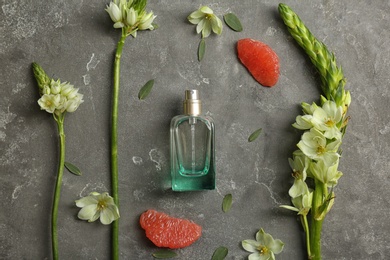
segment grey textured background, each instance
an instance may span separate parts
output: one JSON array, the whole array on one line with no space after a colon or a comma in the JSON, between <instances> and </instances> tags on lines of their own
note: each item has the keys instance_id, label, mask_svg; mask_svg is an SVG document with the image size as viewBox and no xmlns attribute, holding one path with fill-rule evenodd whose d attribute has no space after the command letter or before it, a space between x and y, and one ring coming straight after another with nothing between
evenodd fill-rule
<instances>
[{"instance_id":1,"label":"grey textured background","mask_svg":"<svg viewBox=\"0 0 390 260\"><path fill-rule=\"evenodd\" d=\"M138 224L138 218L145 209L154 208L175 216L191 219L203 226L202 238L191 246L177 251L180 259L209 259L216 248L223 245L229 248L228 259L244 259L249 254L240 247L240 240L253 238L259 227L285 242L285 249L277 259L303 259L305 255L301 228L294 213L277 207L289 203L288 190L292 182L287 159L295 149L301 133L290 127L300 112L299 103L317 101L319 97L319 82L312 65L287 32L277 12L278 1L264 0L223 0L207 1L149 0L148 10L154 10L160 28L152 32L141 32L136 39L128 38L123 51L119 113L119 157L121 218L120 223L120 259L150 259L156 248L147 240ZM65 172L59 211L59 249L61 259L110 259L110 227L78 220L75 200L93 191L110 191L109 150L109 127L113 58L120 31L113 29L111 20L104 9L108 1L51 0L47 1L31 1L1 0L0 18L0 179L0 259L51 259L49 233L50 213L57 166L58 141L55 123L49 114L40 110L37 104L38 92L31 70L31 62L35 61L42 65L50 76L70 82L80 88L86 100L75 113L66 115L66 158L84 170L81 178ZM390 121L389 108L390 60L389 1L286 0L287 4L295 10L314 34L334 52L348 80L346 87L352 93L351 119L343 145L343 156L340 167L344 174L336 189L336 203L324 223L323 238L323 259L388 259L390 252L389 192ZM217 189L213 191L174 194L169 188L169 122L173 116L180 113L182 96L186 88L198 88L201 92L205 110L216 120ZM278 84L273 88L265 88L256 83L236 58L235 41L246 36L268 43L280 56L281 72ZM210 6L219 17L231 10L241 19L245 31L237 33L225 27L221 36L207 38L207 52L202 63L197 62L196 51L200 36L195 34L195 27L186 21L186 16L202 4ZM136 97L141 86L152 77L156 82L153 91L145 101L139 101ZM222 197L229 192L233 194L234 203L231 211L225 215L221 210ZM247 143L248 135L261 126L264 132L255 143Z\"/></svg>"}]
</instances>

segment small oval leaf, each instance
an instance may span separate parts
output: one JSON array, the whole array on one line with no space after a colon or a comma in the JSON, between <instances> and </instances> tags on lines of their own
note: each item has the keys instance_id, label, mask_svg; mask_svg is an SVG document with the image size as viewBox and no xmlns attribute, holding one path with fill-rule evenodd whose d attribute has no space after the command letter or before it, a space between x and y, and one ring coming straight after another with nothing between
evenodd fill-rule
<instances>
[{"instance_id":1,"label":"small oval leaf","mask_svg":"<svg viewBox=\"0 0 390 260\"><path fill-rule=\"evenodd\" d=\"M228 248L221 246L215 250L213 256L212 255L212 260L221 260L225 259L226 255L227 257L228 252Z\"/></svg>"},{"instance_id":2,"label":"small oval leaf","mask_svg":"<svg viewBox=\"0 0 390 260\"><path fill-rule=\"evenodd\" d=\"M168 250L166 249L165 251L164 249L162 250L157 251L151 255L154 256L152 257L159 259L164 259L176 257L177 255L174 251Z\"/></svg>"},{"instance_id":3,"label":"small oval leaf","mask_svg":"<svg viewBox=\"0 0 390 260\"><path fill-rule=\"evenodd\" d=\"M69 172L78 176L81 176L82 174L80 169L76 166L68 162L65 162L64 165Z\"/></svg>"},{"instance_id":4,"label":"small oval leaf","mask_svg":"<svg viewBox=\"0 0 390 260\"><path fill-rule=\"evenodd\" d=\"M227 25L233 30L239 32L241 32L243 29L242 25L240 21L235 14L231 13L229 13L224 15L224 20Z\"/></svg>"},{"instance_id":5,"label":"small oval leaf","mask_svg":"<svg viewBox=\"0 0 390 260\"><path fill-rule=\"evenodd\" d=\"M227 213L230 209L232 205L232 194L229 194L225 195L225 196L223 200L222 207L223 212Z\"/></svg>"},{"instance_id":6,"label":"small oval leaf","mask_svg":"<svg viewBox=\"0 0 390 260\"><path fill-rule=\"evenodd\" d=\"M148 96L152 89L154 84L154 79L150 80L140 89L138 96L139 99L142 100L146 98Z\"/></svg>"},{"instance_id":7,"label":"small oval leaf","mask_svg":"<svg viewBox=\"0 0 390 260\"><path fill-rule=\"evenodd\" d=\"M262 132L262 128L260 128L258 129L251 134L248 139L248 142L252 142L257 139L261 132Z\"/></svg>"},{"instance_id":8,"label":"small oval leaf","mask_svg":"<svg viewBox=\"0 0 390 260\"><path fill-rule=\"evenodd\" d=\"M198 59L200 62L203 58L205 53L206 44L205 46L205 41L206 40L202 39L201 40L198 47Z\"/></svg>"}]
</instances>

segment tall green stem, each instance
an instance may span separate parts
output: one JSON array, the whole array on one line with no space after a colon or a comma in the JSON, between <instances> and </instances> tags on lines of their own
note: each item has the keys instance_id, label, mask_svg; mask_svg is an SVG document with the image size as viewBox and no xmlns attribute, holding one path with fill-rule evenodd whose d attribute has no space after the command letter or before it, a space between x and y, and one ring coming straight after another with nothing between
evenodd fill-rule
<instances>
[{"instance_id":1,"label":"tall green stem","mask_svg":"<svg viewBox=\"0 0 390 260\"><path fill-rule=\"evenodd\" d=\"M118 111L119 96L120 80L120 63L122 51L125 42L126 36L125 32L126 31L122 30L122 34L120 40L117 45L115 56L114 67L114 75L112 104L111 141L111 171L112 193L114 201L119 209L118 179L118 167L117 150L118 152L117 143L117 133ZM112 228L112 259L115 260L119 259L119 220L114 220Z\"/></svg>"},{"instance_id":2,"label":"tall green stem","mask_svg":"<svg viewBox=\"0 0 390 260\"><path fill-rule=\"evenodd\" d=\"M54 197L52 209L52 218L51 222L52 228L52 245L53 259L58 260L58 240L57 227L58 209L60 197L61 188L64 169L65 157L65 146L64 121L64 113L58 116L54 115L57 125L60 141L60 148L58 168L57 178L56 181Z\"/></svg>"}]
</instances>

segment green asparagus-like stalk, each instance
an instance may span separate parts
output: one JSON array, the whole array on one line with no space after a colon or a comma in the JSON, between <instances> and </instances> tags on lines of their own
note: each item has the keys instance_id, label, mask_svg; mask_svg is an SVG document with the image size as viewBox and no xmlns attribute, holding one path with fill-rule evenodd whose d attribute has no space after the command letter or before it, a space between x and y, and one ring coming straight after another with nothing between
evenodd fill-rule
<instances>
[{"instance_id":1,"label":"green asparagus-like stalk","mask_svg":"<svg viewBox=\"0 0 390 260\"><path fill-rule=\"evenodd\" d=\"M38 85L40 95L43 95L43 90L45 85L46 86L50 85L51 80L40 65L34 62L35 63L32 63L33 72Z\"/></svg>"},{"instance_id":2,"label":"green asparagus-like stalk","mask_svg":"<svg viewBox=\"0 0 390 260\"><path fill-rule=\"evenodd\" d=\"M346 94L344 90L344 86L346 81L343 74L342 68L337 66L335 57L333 53L329 52L325 44L317 40L307 27L305 25L299 17L291 8L284 4L279 4L279 12L291 35L307 54L312 62L319 72L322 84L322 90L326 98L334 101L340 106Z\"/></svg>"}]
</instances>

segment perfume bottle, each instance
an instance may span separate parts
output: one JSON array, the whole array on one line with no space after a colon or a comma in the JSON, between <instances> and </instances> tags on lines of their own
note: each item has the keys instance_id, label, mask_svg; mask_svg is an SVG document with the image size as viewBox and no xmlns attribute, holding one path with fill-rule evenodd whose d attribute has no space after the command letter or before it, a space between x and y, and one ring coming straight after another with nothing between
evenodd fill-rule
<instances>
[{"instance_id":1,"label":"perfume bottle","mask_svg":"<svg viewBox=\"0 0 390 260\"><path fill-rule=\"evenodd\" d=\"M210 190L215 188L215 130L213 118L201 114L201 103L198 90L185 90L185 99L183 103L184 114L176 116L171 120L170 131L170 148L171 166L172 190L177 191Z\"/></svg>"}]
</instances>

